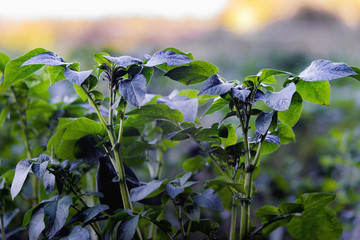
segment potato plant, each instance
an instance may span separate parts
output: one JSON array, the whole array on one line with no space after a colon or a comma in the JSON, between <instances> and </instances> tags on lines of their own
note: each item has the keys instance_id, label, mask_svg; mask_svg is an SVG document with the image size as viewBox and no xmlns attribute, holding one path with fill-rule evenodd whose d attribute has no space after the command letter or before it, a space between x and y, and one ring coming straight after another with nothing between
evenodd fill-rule
<instances>
[{"instance_id":1,"label":"potato plant","mask_svg":"<svg viewBox=\"0 0 360 240\"><path fill-rule=\"evenodd\" d=\"M255 196L254 171L259 171L261 164L261 156L275 151L279 146L296 140L292 128L300 118L304 101L329 106L330 92L330 80L349 77L359 80L359 68L326 60L315 60L305 70L298 74L280 70L264 69L242 80L227 81L220 76L218 67L204 61L194 59L192 55L171 47L140 59L128 56L111 56L105 52L93 55L96 65L93 70L80 71L79 63L66 61L54 52L38 48L12 60L5 54L0 54L1 90L1 105L0 124L13 126L15 134L22 137L27 157L17 163L16 168L8 171L1 169L0 188L1 194L0 213L2 240L24 229L20 228L11 232L7 227L19 210L12 201L20 197L28 201L30 207L23 218L23 227L27 228L28 239L183 239L216 239L216 231L223 227L212 219L206 218L209 212L231 211L231 227L227 230L229 239L264 239L277 228L286 226L288 233L295 239L341 239L342 226L329 206L336 198L335 194L319 192L303 194L293 202L282 203L277 206L265 205L256 210L255 216L251 216L252 201ZM198 146L197 155L184 161L184 173L169 179L162 179L163 153L185 139L189 139ZM187 85L202 84L200 90L175 91L168 96L147 93L146 89L152 77L155 68L161 70L168 78ZM48 91L49 85L65 79L72 83L79 99L54 103L50 102ZM217 112L224 114L220 122L213 121L211 127L204 127L199 120L198 108L207 105L209 109L202 115L211 115ZM213 169L216 178L207 179L202 189L196 186L193 175L205 169ZM152 181L143 183L135 173L132 166L141 166L148 169ZM32 196L24 197L21 191L28 177L32 184ZM108 91L101 93L97 87L98 82L106 82ZM171 209L177 221L167 218L166 209ZM261 219L261 226L252 226L252 217ZM96 188L90 179L96 170Z\"/></svg>"}]
</instances>

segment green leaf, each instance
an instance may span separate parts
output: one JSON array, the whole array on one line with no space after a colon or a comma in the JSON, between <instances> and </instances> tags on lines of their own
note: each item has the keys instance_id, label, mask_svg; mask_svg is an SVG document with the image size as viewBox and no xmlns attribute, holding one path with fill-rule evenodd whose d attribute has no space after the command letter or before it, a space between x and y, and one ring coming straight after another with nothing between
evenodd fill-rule
<instances>
[{"instance_id":1,"label":"green leaf","mask_svg":"<svg viewBox=\"0 0 360 240\"><path fill-rule=\"evenodd\" d=\"M277 111L284 111L289 109L291 102L293 94L296 92L296 85L293 83L289 83L284 89L279 92L274 93L270 91L266 92L265 98L264 101L268 106Z\"/></svg>"},{"instance_id":2,"label":"green leaf","mask_svg":"<svg viewBox=\"0 0 360 240\"><path fill-rule=\"evenodd\" d=\"M312 62L310 66L308 67L302 72L299 75L300 78L305 81L327 81L336 79L349 76L352 75L356 75L356 74L351 67L344 63L335 63L328 60L324 60L320 59L321 60L316 60Z\"/></svg>"},{"instance_id":3,"label":"green leaf","mask_svg":"<svg viewBox=\"0 0 360 240\"><path fill-rule=\"evenodd\" d=\"M188 187L196 183L194 182L187 182L190 184L186 184L188 179L190 178L192 173L190 172L189 172L185 174L180 178L174 180L165 185L166 191L172 199L174 199L180 194L184 192L186 187Z\"/></svg>"},{"instance_id":4,"label":"green leaf","mask_svg":"<svg viewBox=\"0 0 360 240\"><path fill-rule=\"evenodd\" d=\"M229 104L229 101L225 99L221 98L220 98L216 100L215 100L208 110L207 109L207 113L206 111L203 116L208 115L209 115L218 111L222 110L225 106Z\"/></svg>"},{"instance_id":5,"label":"green leaf","mask_svg":"<svg viewBox=\"0 0 360 240\"><path fill-rule=\"evenodd\" d=\"M262 233L266 236L267 236L272 232L278 228L284 226L291 220L293 216L287 216L289 217L282 218L278 220L277 218L275 222L275 220L262 229Z\"/></svg>"},{"instance_id":6,"label":"green leaf","mask_svg":"<svg viewBox=\"0 0 360 240\"><path fill-rule=\"evenodd\" d=\"M63 66L48 66L47 68L49 76L50 82L52 84L53 84L59 81L65 80L67 78L64 75L65 67Z\"/></svg>"},{"instance_id":7,"label":"green leaf","mask_svg":"<svg viewBox=\"0 0 360 240\"><path fill-rule=\"evenodd\" d=\"M200 220L200 216L201 212L199 207L195 204L191 204L193 205L188 205L184 207L184 211L187 217L192 221L198 221Z\"/></svg>"},{"instance_id":8,"label":"green leaf","mask_svg":"<svg viewBox=\"0 0 360 240\"><path fill-rule=\"evenodd\" d=\"M214 74L207 79L202 86L199 92L199 95L220 95L226 93L232 88L233 84L224 82L218 74Z\"/></svg>"},{"instance_id":9,"label":"green leaf","mask_svg":"<svg viewBox=\"0 0 360 240\"><path fill-rule=\"evenodd\" d=\"M298 203L303 204L304 207L306 211L308 210L320 208L324 207L328 205L335 200L336 196L336 194L328 193L305 193L307 194L303 194L300 198L295 201L295 203Z\"/></svg>"},{"instance_id":10,"label":"green leaf","mask_svg":"<svg viewBox=\"0 0 360 240\"><path fill-rule=\"evenodd\" d=\"M205 162L202 156L198 155L198 156L191 158L185 160L182 164L183 169L186 171L194 172L199 171L205 168L206 166Z\"/></svg>"},{"instance_id":11,"label":"green leaf","mask_svg":"<svg viewBox=\"0 0 360 240\"><path fill-rule=\"evenodd\" d=\"M260 218L264 221L265 219L265 222L275 218L281 215L279 209L273 206L267 205L266 205L261 207L256 211L255 216L255 217Z\"/></svg>"},{"instance_id":12,"label":"green leaf","mask_svg":"<svg viewBox=\"0 0 360 240\"><path fill-rule=\"evenodd\" d=\"M130 200L133 201L133 202L142 200L147 197L154 192L162 187L164 181L154 180L145 185L131 189L130 194Z\"/></svg>"},{"instance_id":13,"label":"green leaf","mask_svg":"<svg viewBox=\"0 0 360 240\"><path fill-rule=\"evenodd\" d=\"M86 93L82 87L77 85L77 84L74 83L73 85L76 93L77 93L80 98L84 101L88 100L86 99L88 98Z\"/></svg>"},{"instance_id":14,"label":"green leaf","mask_svg":"<svg viewBox=\"0 0 360 240\"><path fill-rule=\"evenodd\" d=\"M4 73L5 65L12 59L7 55L5 54L0 52L0 72Z\"/></svg>"},{"instance_id":15,"label":"green leaf","mask_svg":"<svg viewBox=\"0 0 360 240\"><path fill-rule=\"evenodd\" d=\"M180 111L171 109L167 105L163 104L150 104L144 106L139 109L135 109L127 113L126 114L143 122L145 121L160 120L169 120L176 123L180 122L184 120L184 118Z\"/></svg>"},{"instance_id":16,"label":"green leaf","mask_svg":"<svg viewBox=\"0 0 360 240\"><path fill-rule=\"evenodd\" d=\"M91 207L82 212L85 216L85 217L82 222L84 224L92 220L100 213L105 211L109 209L109 207L110 206L101 204L102 205L96 205L93 207Z\"/></svg>"},{"instance_id":17,"label":"green leaf","mask_svg":"<svg viewBox=\"0 0 360 240\"><path fill-rule=\"evenodd\" d=\"M201 194L200 194L193 196L193 198L195 202L198 206L207 208L218 211L222 211L223 209L222 202L219 196L212 188L208 188Z\"/></svg>"},{"instance_id":18,"label":"green leaf","mask_svg":"<svg viewBox=\"0 0 360 240\"><path fill-rule=\"evenodd\" d=\"M280 123L279 122L277 131L272 133L280 138L281 144L286 144L292 141L295 141L295 135L291 127L288 126L282 123Z\"/></svg>"},{"instance_id":19,"label":"green leaf","mask_svg":"<svg viewBox=\"0 0 360 240\"><path fill-rule=\"evenodd\" d=\"M94 61L98 63L99 64L105 64L109 66L111 66L111 64L108 59L105 58L105 56L110 56L109 54L105 52L100 52L102 53L98 53L94 54Z\"/></svg>"},{"instance_id":20,"label":"green leaf","mask_svg":"<svg viewBox=\"0 0 360 240\"><path fill-rule=\"evenodd\" d=\"M297 93L298 92L304 100L317 104L322 105L329 105L330 97L330 85L328 81L316 81L312 82L300 81L296 84Z\"/></svg>"},{"instance_id":21,"label":"green leaf","mask_svg":"<svg viewBox=\"0 0 360 240\"><path fill-rule=\"evenodd\" d=\"M222 144L224 147L225 148L232 145L236 144L237 140L237 135L234 128L231 124L229 124L225 126L227 129L227 136L225 137L221 137L221 140Z\"/></svg>"},{"instance_id":22,"label":"green leaf","mask_svg":"<svg viewBox=\"0 0 360 240\"><path fill-rule=\"evenodd\" d=\"M233 188L239 192L245 194L245 189L243 184L237 183L231 183L226 181L223 177L220 177L215 179L209 180L207 180L204 186L204 188L214 187L220 186L224 186L229 188Z\"/></svg>"},{"instance_id":23,"label":"green leaf","mask_svg":"<svg viewBox=\"0 0 360 240\"><path fill-rule=\"evenodd\" d=\"M172 69L164 75L167 76L172 79L180 82L186 85L195 84L202 82L208 79L210 76L219 72L219 69L215 66L207 62L198 60L197 61L193 61L187 66L183 66L176 68Z\"/></svg>"},{"instance_id":24,"label":"green leaf","mask_svg":"<svg viewBox=\"0 0 360 240\"><path fill-rule=\"evenodd\" d=\"M325 207L317 209L314 209L310 211L306 211L300 216L294 216L291 220L287 225L287 228L290 235L296 239L318 240L322 239L333 240L337 240L341 238L342 232L342 226L336 217L333 211Z\"/></svg>"},{"instance_id":25,"label":"green leaf","mask_svg":"<svg viewBox=\"0 0 360 240\"><path fill-rule=\"evenodd\" d=\"M20 161L16 166L14 178L12 183L10 191L12 199L13 199L17 196L21 189L32 166L33 165L33 161L29 159L25 159L25 160Z\"/></svg>"},{"instance_id":26,"label":"green leaf","mask_svg":"<svg viewBox=\"0 0 360 240\"><path fill-rule=\"evenodd\" d=\"M289 109L285 111L282 111L278 112L278 119L285 124L291 127L293 127L298 121L301 115L302 109L302 98L298 92L295 92L292 97L291 103Z\"/></svg>"},{"instance_id":27,"label":"green leaf","mask_svg":"<svg viewBox=\"0 0 360 240\"><path fill-rule=\"evenodd\" d=\"M136 215L130 219L123 220L120 224L117 231L118 235L117 236L117 240L129 240L133 239L137 226L139 218L139 215Z\"/></svg>"},{"instance_id":28,"label":"green leaf","mask_svg":"<svg viewBox=\"0 0 360 240\"><path fill-rule=\"evenodd\" d=\"M259 82L266 83L276 84L277 83L275 77L273 76L277 75L281 75L288 74L290 73L282 71L271 69L261 69L257 75L259 76Z\"/></svg>"},{"instance_id":29,"label":"green leaf","mask_svg":"<svg viewBox=\"0 0 360 240\"><path fill-rule=\"evenodd\" d=\"M360 81L360 69L356 67L353 66L352 68L351 66L352 70L358 75L352 75L349 77L351 77L359 81Z\"/></svg>"},{"instance_id":30,"label":"green leaf","mask_svg":"<svg viewBox=\"0 0 360 240\"><path fill-rule=\"evenodd\" d=\"M58 201L52 201L48 203L44 206L45 221L46 231L46 236L51 237L53 237L64 225L66 221L69 211L69 207L71 206L72 202L72 197L70 196L65 196Z\"/></svg>"},{"instance_id":31,"label":"green leaf","mask_svg":"<svg viewBox=\"0 0 360 240\"><path fill-rule=\"evenodd\" d=\"M41 53L49 52L51 52L42 48L37 48L35 49L30 51L24 55L8 62L5 68L4 75L4 81L2 85L5 87L8 87L15 82L19 80L23 79L27 77L36 71L43 67L43 65L29 65L21 67L21 66L24 62L37 55Z\"/></svg>"},{"instance_id":32,"label":"green leaf","mask_svg":"<svg viewBox=\"0 0 360 240\"><path fill-rule=\"evenodd\" d=\"M278 208L282 215L292 214L296 213L300 213L304 211L304 207L303 204L295 203L283 203L279 205Z\"/></svg>"},{"instance_id":33,"label":"green leaf","mask_svg":"<svg viewBox=\"0 0 360 240\"><path fill-rule=\"evenodd\" d=\"M0 117L0 130L2 126L5 121L8 114L10 110L10 106L8 105L7 105L1 110Z\"/></svg>"}]
</instances>

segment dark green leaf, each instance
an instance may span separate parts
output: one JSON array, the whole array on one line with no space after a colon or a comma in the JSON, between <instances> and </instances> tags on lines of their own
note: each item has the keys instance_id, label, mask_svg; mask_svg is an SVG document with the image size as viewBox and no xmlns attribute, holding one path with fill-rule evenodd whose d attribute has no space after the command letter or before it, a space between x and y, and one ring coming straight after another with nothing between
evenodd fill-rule
<instances>
[{"instance_id":1,"label":"dark green leaf","mask_svg":"<svg viewBox=\"0 0 360 240\"><path fill-rule=\"evenodd\" d=\"M193 204L194 205L188 205L184 207L184 211L187 217L192 221L199 221L200 217L200 209L197 205Z\"/></svg>"},{"instance_id":2,"label":"dark green leaf","mask_svg":"<svg viewBox=\"0 0 360 240\"><path fill-rule=\"evenodd\" d=\"M8 114L10 110L10 106L9 105L5 106L1 111L0 116L0 130L2 126L2 125L5 121Z\"/></svg>"},{"instance_id":3,"label":"dark green leaf","mask_svg":"<svg viewBox=\"0 0 360 240\"><path fill-rule=\"evenodd\" d=\"M229 101L225 99L221 98L220 98L216 100L215 100L208 110L203 115L203 116L208 115L209 115L218 111L222 110L225 106L229 104Z\"/></svg>"},{"instance_id":4,"label":"dark green leaf","mask_svg":"<svg viewBox=\"0 0 360 240\"><path fill-rule=\"evenodd\" d=\"M184 120L184 118L180 111L171 109L167 105L163 104L149 104L151 105L146 105L142 107L139 109L135 109L127 113L127 115L128 115L135 118L139 118L140 121L145 122L143 121L160 120L169 120L175 122L180 122Z\"/></svg>"},{"instance_id":5,"label":"dark green leaf","mask_svg":"<svg viewBox=\"0 0 360 240\"><path fill-rule=\"evenodd\" d=\"M344 63L335 63L328 60L324 60L320 59L321 60L316 60L312 62L310 66L308 67L302 72L299 75L300 78L305 81L327 81L340 78L345 77L352 75L356 75L356 74L351 67Z\"/></svg>"},{"instance_id":6,"label":"dark green leaf","mask_svg":"<svg viewBox=\"0 0 360 240\"><path fill-rule=\"evenodd\" d=\"M146 81L145 77L141 74L137 74L130 80L126 80L120 81L119 86L119 93L125 98L128 103L136 107L138 107L142 106L146 93Z\"/></svg>"},{"instance_id":7,"label":"dark green leaf","mask_svg":"<svg viewBox=\"0 0 360 240\"><path fill-rule=\"evenodd\" d=\"M207 208L218 211L222 211L223 209L222 202L219 196L212 188L208 188L201 194L193 196L193 198L195 202L198 206Z\"/></svg>"},{"instance_id":8,"label":"dark green leaf","mask_svg":"<svg viewBox=\"0 0 360 240\"><path fill-rule=\"evenodd\" d=\"M198 99L189 99L189 98L185 96L177 95L177 96L170 98L169 97L163 98L158 98L156 103L165 104L168 106L172 109L178 110L183 114L184 118L185 121L194 122L197 114L198 106Z\"/></svg>"},{"instance_id":9,"label":"dark green leaf","mask_svg":"<svg viewBox=\"0 0 360 240\"><path fill-rule=\"evenodd\" d=\"M60 239L61 240L88 240L90 239L90 235L87 229L80 226L73 226L75 227L71 228L69 235Z\"/></svg>"},{"instance_id":10,"label":"dark green leaf","mask_svg":"<svg viewBox=\"0 0 360 240\"><path fill-rule=\"evenodd\" d=\"M319 240L317 239L337 240L341 238L342 232L342 227L340 223L336 217L333 211L325 207L317 209L306 212L300 216L294 216L291 220L287 225L287 229L291 236L296 239Z\"/></svg>"},{"instance_id":11,"label":"dark green leaf","mask_svg":"<svg viewBox=\"0 0 360 240\"><path fill-rule=\"evenodd\" d=\"M284 111L289 109L291 102L293 94L296 92L296 85L293 83L289 83L284 89L279 92L273 93L269 91L266 93L264 102L270 107L275 110L278 111Z\"/></svg>"},{"instance_id":12,"label":"dark green leaf","mask_svg":"<svg viewBox=\"0 0 360 240\"><path fill-rule=\"evenodd\" d=\"M78 84L73 83L75 84L73 84L75 92L77 93L80 98L84 101L86 101L88 97L85 91L82 87L77 85Z\"/></svg>"},{"instance_id":13,"label":"dark green leaf","mask_svg":"<svg viewBox=\"0 0 360 240\"><path fill-rule=\"evenodd\" d=\"M224 82L218 74L214 74L207 79L202 86L199 92L199 95L220 95L226 93L232 88L233 84Z\"/></svg>"},{"instance_id":14,"label":"dark green leaf","mask_svg":"<svg viewBox=\"0 0 360 240\"><path fill-rule=\"evenodd\" d=\"M54 236L64 225L66 221L69 211L69 207L71 206L72 202L72 197L70 196L65 196L58 201L52 201L48 203L44 206L45 222L46 230L46 234L49 238L50 237Z\"/></svg>"},{"instance_id":15,"label":"dark green leaf","mask_svg":"<svg viewBox=\"0 0 360 240\"><path fill-rule=\"evenodd\" d=\"M94 54L94 61L98 63L99 64L105 64L109 66L111 66L111 63L104 57L106 56L110 56L109 54L105 52L100 52L102 53L98 53Z\"/></svg>"},{"instance_id":16,"label":"dark green leaf","mask_svg":"<svg viewBox=\"0 0 360 240\"><path fill-rule=\"evenodd\" d=\"M139 201L147 197L154 192L160 188L161 188L162 185L164 181L165 180L161 181L157 180L153 180L145 185L131 189L130 194L130 200L134 202L137 201Z\"/></svg>"},{"instance_id":17,"label":"dark green leaf","mask_svg":"<svg viewBox=\"0 0 360 240\"><path fill-rule=\"evenodd\" d=\"M42 65L56 66L63 65L67 65L67 63L65 63L64 59L60 57L56 54L52 52L44 52L34 56L25 62L20 66L33 65L39 64Z\"/></svg>"},{"instance_id":18,"label":"dark green leaf","mask_svg":"<svg viewBox=\"0 0 360 240\"><path fill-rule=\"evenodd\" d=\"M279 209L273 206L267 205L260 207L256 212L255 217L263 219L263 222L265 219L265 222L269 220L273 219L279 216L280 216L280 214Z\"/></svg>"},{"instance_id":19,"label":"dark green leaf","mask_svg":"<svg viewBox=\"0 0 360 240\"><path fill-rule=\"evenodd\" d=\"M69 69L71 68L66 68L64 71L64 75L66 79L75 84L79 86L90 76L93 70L83 71L76 71Z\"/></svg>"},{"instance_id":20,"label":"dark green leaf","mask_svg":"<svg viewBox=\"0 0 360 240\"><path fill-rule=\"evenodd\" d=\"M292 127L297 123L300 117L302 110L302 99L299 93L297 92L295 92L292 97L291 103L289 109L285 111L282 111L278 112L278 117L280 121L289 126Z\"/></svg>"},{"instance_id":21,"label":"dark green leaf","mask_svg":"<svg viewBox=\"0 0 360 240\"><path fill-rule=\"evenodd\" d=\"M202 169L206 167L205 162L202 156L198 155L198 156L191 158L187 159L183 162L182 166L185 171L188 171L193 172L202 170Z\"/></svg>"},{"instance_id":22,"label":"dark green leaf","mask_svg":"<svg viewBox=\"0 0 360 240\"><path fill-rule=\"evenodd\" d=\"M262 233L266 236L267 236L272 232L280 227L284 226L290 221L293 216L288 216L288 217L277 219L272 222L262 229Z\"/></svg>"},{"instance_id":23,"label":"dark green leaf","mask_svg":"<svg viewBox=\"0 0 360 240\"><path fill-rule=\"evenodd\" d=\"M20 161L16 166L14 178L12 183L10 191L12 199L13 199L17 196L21 189L32 166L34 161L27 159Z\"/></svg>"},{"instance_id":24,"label":"dark green leaf","mask_svg":"<svg viewBox=\"0 0 360 240\"><path fill-rule=\"evenodd\" d=\"M142 61L136 58L130 57L131 56L126 56L114 57L108 56L104 54L103 57L108 60L117 64L117 66L124 67L122 68L127 68L129 66L137 64L142 64Z\"/></svg>"},{"instance_id":25,"label":"dark green leaf","mask_svg":"<svg viewBox=\"0 0 360 240\"><path fill-rule=\"evenodd\" d=\"M300 198L295 201L295 203L299 203L304 205L305 210L309 210L313 209L320 208L324 207L328 205L335 200L336 196L336 194L328 193L306 193L308 194L303 194Z\"/></svg>"},{"instance_id":26,"label":"dark green leaf","mask_svg":"<svg viewBox=\"0 0 360 240\"><path fill-rule=\"evenodd\" d=\"M50 51L41 48L37 48L35 49L30 51L24 55L22 56L12 60L7 63L4 73L4 80L3 85L4 87L8 87L13 83L18 80L24 79L36 71L40 69L44 65L29 65L21 67L20 67L24 62L37 55L41 53L48 52Z\"/></svg>"},{"instance_id":27,"label":"dark green leaf","mask_svg":"<svg viewBox=\"0 0 360 240\"><path fill-rule=\"evenodd\" d=\"M49 162L47 161L43 161L45 162L34 162L32 166L32 171L37 178L40 179L43 175L45 173L47 166Z\"/></svg>"},{"instance_id":28,"label":"dark green leaf","mask_svg":"<svg viewBox=\"0 0 360 240\"><path fill-rule=\"evenodd\" d=\"M360 69L356 67L351 67L352 69L357 75L351 75L350 77L354 78L355 79L360 81Z\"/></svg>"},{"instance_id":29,"label":"dark green leaf","mask_svg":"<svg viewBox=\"0 0 360 240\"><path fill-rule=\"evenodd\" d=\"M29 224L29 239L32 240L37 240L42 231L45 229L44 216L44 208L42 207L33 212Z\"/></svg>"},{"instance_id":30,"label":"dark green leaf","mask_svg":"<svg viewBox=\"0 0 360 240\"><path fill-rule=\"evenodd\" d=\"M10 223L19 212L19 209L14 209L14 210L3 213L3 222L5 229L7 228Z\"/></svg>"},{"instance_id":31,"label":"dark green leaf","mask_svg":"<svg viewBox=\"0 0 360 240\"><path fill-rule=\"evenodd\" d=\"M118 232L117 239L118 240L129 240L133 239L137 226L139 218L139 215L135 215L133 218L129 219L123 220L119 226L118 229L117 234Z\"/></svg>"},{"instance_id":32,"label":"dark green leaf","mask_svg":"<svg viewBox=\"0 0 360 240\"><path fill-rule=\"evenodd\" d=\"M182 66L171 70L167 73L165 75L172 79L180 82L187 85L200 83L208 79L210 76L219 72L219 69L215 66L207 62L196 60L198 61L193 61L187 66Z\"/></svg>"},{"instance_id":33,"label":"dark green leaf","mask_svg":"<svg viewBox=\"0 0 360 240\"><path fill-rule=\"evenodd\" d=\"M322 105L329 105L330 97L330 85L328 81L317 81L313 82L299 81L296 86L297 87L297 91L301 96L304 100L317 104Z\"/></svg>"},{"instance_id":34,"label":"dark green leaf","mask_svg":"<svg viewBox=\"0 0 360 240\"><path fill-rule=\"evenodd\" d=\"M169 50L167 51L159 51L155 53L145 65L145 66L150 67L152 67L165 63L169 66L183 65L186 64L190 63L192 60L188 57L184 55L175 53L175 51Z\"/></svg>"},{"instance_id":35,"label":"dark green leaf","mask_svg":"<svg viewBox=\"0 0 360 240\"><path fill-rule=\"evenodd\" d=\"M304 211L304 207L303 204L293 203L283 203L279 205L278 208L282 215L292 214L296 213L300 213Z\"/></svg>"},{"instance_id":36,"label":"dark green leaf","mask_svg":"<svg viewBox=\"0 0 360 240\"><path fill-rule=\"evenodd\" d=\"M109 209L109 206L107 205L95 205L95 206L85 210L83 213L85 216L84 220L82 221L84 224L90 221L94 218L100 213L105 211Z\"/></svg>"},{"instance_id":37,"label":"dark green leaf","mask_svg":"<svg viewBox=\"0 0 360 240\"><path fill-rule=\"evenodd\" d=\"M165 188L166 188L167 193L169 194L172 199L174 199L180 194L184 192L185 188L193 184L194 182L189 185L190 184L186 184L186 183L191 176L191 174L193 173L189 172L185 174L181 177L182 178L176 179L168 183Z\"/></svg>"},{"instance_id":38,"label":"dark green leaf","mask_svg":"<svg viewBox=\"0 0 360 240\"><path fill-rule=\"evenodd\" d=\"M215 179L209 180L207 180L204 186L204 188L207 188L217 186L224 186L229 188L233 188L240 193L246 194L245 193L244 185L239 183L232 183L225 181L223 177L220 177Z\"/></svg>"},{"instance_id":39,"label":"dark green leaf","mask_svg":"<svg viewBox=\"0 0 360 240\"><path fill-rule=\"evenodd\" d=\"M255 122L256 132L258 134L265 135L269 129L270 125L271 125L274 114L274 111L272 111L268 113L264 112L260 113L258 117L257 117Z\"/></svg>"}]
</instances>

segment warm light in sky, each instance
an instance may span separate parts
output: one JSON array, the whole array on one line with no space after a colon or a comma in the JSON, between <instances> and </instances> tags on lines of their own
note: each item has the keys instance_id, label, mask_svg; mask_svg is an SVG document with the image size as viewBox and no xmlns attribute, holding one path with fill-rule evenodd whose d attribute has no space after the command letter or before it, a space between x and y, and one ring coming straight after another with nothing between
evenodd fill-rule
<instances>
[{"instance_id":1,"label":"warm light in sky","mask_svg":"<svg viewBox=\"0 0 360 240\"><path fill-rule=\"evenodd\" d=\"M149 17L161 17L175 19L187 17L200 18L211 18L222 12L228 4L228 0L139 0L134 1L130 0L64 0L60 1L46 0L7 0L1 2L0 13L0 19L19 19L21 20L34 19L97 19L107 17L120 17L124 16Z\"/></svg>"}]
</instances>

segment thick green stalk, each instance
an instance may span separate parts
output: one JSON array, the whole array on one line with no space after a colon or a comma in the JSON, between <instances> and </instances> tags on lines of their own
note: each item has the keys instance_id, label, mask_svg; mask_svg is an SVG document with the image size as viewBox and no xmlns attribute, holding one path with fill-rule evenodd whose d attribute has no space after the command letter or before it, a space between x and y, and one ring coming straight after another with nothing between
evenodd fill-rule
<instances>
[{"instance_id":1,"label":"thick green stalk","mask_svg":"<svg viewBox=\"0 0 360 240\"><path fill-rule=\"evenodd\" d=\"M130 200L130 196L125 180L125 172L124 168L118 147L114 132L112 126L109 126L105 121L105 120L100 112L99 108L96 105L93 99L83 87L81 87L86 94L90 105L94 108L98 116L100 121L106 130L110 140L112 147L113 155L114 153L115 162L116 163L112 162L119 176L120 182L119 180L119 185L123 203L124 209L128 209L133 210L132 205ZM121 124L120 127L122 128L122 125L123 119L124 118L120 119ZM122 131L122 129L121 129L118 131Z\"/></svg>"},{"instance_id":2,"label":"thick green stalk","mask_svg":"<svg viewBox=\"0 0 360 240\"><path fill-rule=\"evenodd\" d=\"M235 240L236 232L236 226L237 210L237 206L235 198L233 198L232 201L231 218L231 224L230 231L229 240Z\"/></svg>"},{"instance_id":3,"label":"thick green stalk","mask_svg":"<svg viewBox=\"0 0 360 240\"><path fill-rule=\"evenodd\" d=\"M174 200L173 201L173 202L175 209L177 217L180 227L182 238L183 239L185 239L186 234L185 233L184 227L182 221L181 213L178 208Z\"/></svg>"}]
</instances>

